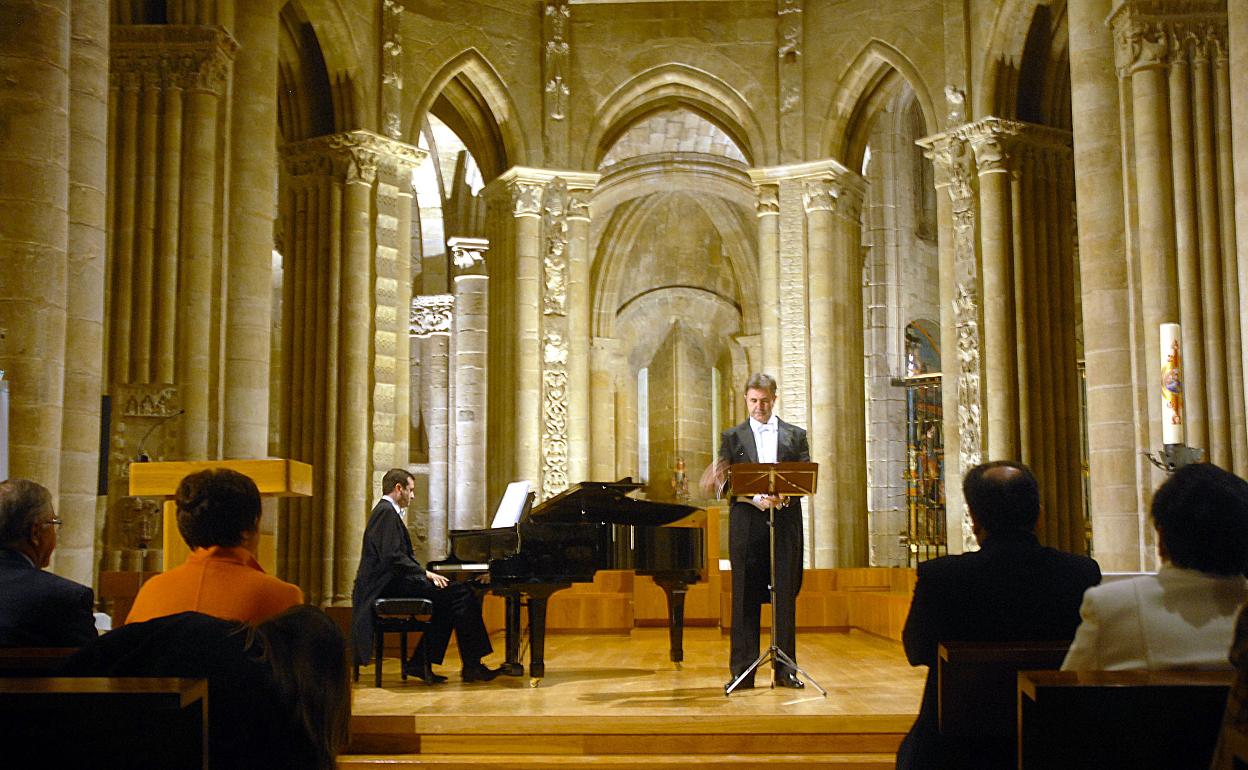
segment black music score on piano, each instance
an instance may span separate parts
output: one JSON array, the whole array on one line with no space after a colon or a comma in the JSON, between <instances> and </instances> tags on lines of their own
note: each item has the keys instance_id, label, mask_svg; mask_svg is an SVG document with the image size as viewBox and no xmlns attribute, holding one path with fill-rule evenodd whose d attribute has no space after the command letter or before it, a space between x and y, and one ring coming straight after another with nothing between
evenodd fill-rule
<instances>
[{"instance_id":1,"label":"black music score on piano","mask_svg":"<svg viewBox=\"0 0 1248 770\"><path fill-rule=\"evenodd\" d=\"M671 659L678 667L683 660L684 599L688 586L701 580L706 564L706 531L689 520L701 509L679 504L644 500L628 496L644 486L628 478L615 482L582 482L533 507L531 492L516 525L474 530L451 530L449 556L443 561L430 563L430 569L457 579L478 578L485 588L506 598L506 674L523 675L524 666L520 658L521 603L528 606L530 646L530 685L536 687L545 673L544 650L547 602L551 595L578 582L592 582L597 570L629 570L652 577L667 595L670 629Z\"/></svg>"}]
</instances>

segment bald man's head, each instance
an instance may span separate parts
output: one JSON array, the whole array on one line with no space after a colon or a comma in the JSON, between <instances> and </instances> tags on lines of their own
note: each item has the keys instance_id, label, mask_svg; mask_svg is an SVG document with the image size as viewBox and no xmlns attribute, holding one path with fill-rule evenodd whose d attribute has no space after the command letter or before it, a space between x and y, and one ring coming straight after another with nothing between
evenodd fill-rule
<instances>
[{"instance_id":1,"label":"bald man's head","mask_svg":"<svg viewBox=\"0 0 1248 770\"><path fill-rule=\"evenodd\" d=\"M978 529L994 534L1015 531L1033 531L1039 515L1040 501L1037 481L1028 466L1012 461L994 461L973 467L963 479L963 492L973 520Z\"/></svg>"}]
</instances>

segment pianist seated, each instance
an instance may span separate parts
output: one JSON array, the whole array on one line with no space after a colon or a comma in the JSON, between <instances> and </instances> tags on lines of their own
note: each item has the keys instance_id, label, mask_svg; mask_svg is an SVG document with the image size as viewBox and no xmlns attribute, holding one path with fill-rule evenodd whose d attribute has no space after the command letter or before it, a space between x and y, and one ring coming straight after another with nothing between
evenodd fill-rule
<instances>
[{"instance_id":1,"label":"pianist seated","mask_svg":"<svg viewBox=\"0 0 1248 770\"><path fill-rule=\"evenodd\" d=\"M388 471L382 481L382 496L372 510L364 533L361 556L353 591L352 637L355 661L362 665L371 663L373 644L372 604L378 598L425 598L433 602L433 617L411 659L404 663L405 672L429 684L445 682L447 677L434 672L432 667L443 662L451 632L455 632L462 664L461 677L466 682L491 681L500 671L486 666L480 660L492 652L492 646L481 616L480 600L471 587L463 583L451 583L446 577L427 570L415 557L404 517L414 489L414 478L407 470L395 468Z\"/></svg>"}]
</instances>

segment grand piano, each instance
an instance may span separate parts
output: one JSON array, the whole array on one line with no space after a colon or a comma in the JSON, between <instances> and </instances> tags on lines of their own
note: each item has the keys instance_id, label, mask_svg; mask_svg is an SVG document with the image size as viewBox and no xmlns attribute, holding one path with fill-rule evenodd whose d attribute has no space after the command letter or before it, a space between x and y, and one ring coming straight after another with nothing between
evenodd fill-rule
<instances>
[{"instance_id":1,"label":"grand piano","mask_svg":"<svg viewBox=\"0 0 1248 770\"><path fill-rule=\"evenodd\" d=\"M648 501L628 496L644 485L625 479L615 482L582 482L533 507L531 492L517 523L511 526L451 531L449 557L429 565L429 569L458 578L476 578L483 587L506 598L506 650L505 673L522 676L524 668L520 656L521 604L527 606L530 642L530 685L536 687L545 673L544 650L547 602L551 595L578 582L593 582L595 571L633 569L637 574L651 576L667 595L670 625L671 660L679 666L683 659L684 600L688 586L699 581L705 568L705 529L688 524L699 509L686 505Z\"/></svg>"}]
</instances>

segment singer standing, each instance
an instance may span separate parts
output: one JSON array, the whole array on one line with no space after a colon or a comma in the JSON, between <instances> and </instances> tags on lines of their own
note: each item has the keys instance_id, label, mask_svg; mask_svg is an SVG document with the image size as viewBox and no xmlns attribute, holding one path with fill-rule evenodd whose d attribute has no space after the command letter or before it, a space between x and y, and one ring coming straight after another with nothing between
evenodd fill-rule
<instances>
[{"instance_id":1,"label":"singer standing","mask_svg":"<svg viewBox=\"0 0 1248 770\"><path fill-rule=\"evenodd\" d=\"M759 655L761 605L769 601L770 559L770 538L768 528L768 507L776 505L776 606L772 608L776 646L795 662L795 601L802 582L803 538L801 499L759 495L732 499L729 517L729 552L732 568L732 616L730 669L732 676L725 688L750 667ZM743 463L810 462L806 430L778 419L774 413L777 386L774 377L758 372L747 380L744 397L749 419L723 433L713 478L721 495L727 485L727 466ZM787 665L777 662L775 685L799 690L805 686ZM737 689L754 687L753 676L743 680Z\"/></svg>"}]
</instances>

